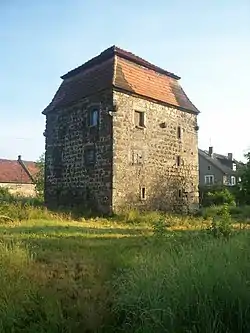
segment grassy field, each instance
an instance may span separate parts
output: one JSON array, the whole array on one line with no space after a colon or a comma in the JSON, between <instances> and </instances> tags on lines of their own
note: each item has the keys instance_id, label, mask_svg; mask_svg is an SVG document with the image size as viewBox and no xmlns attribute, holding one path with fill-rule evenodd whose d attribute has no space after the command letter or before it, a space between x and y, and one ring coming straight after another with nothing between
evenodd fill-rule
<instances>
[{"instance_id":1,"label":"grassy field","mask_svg":"<svg viewBox=\"0 0 250 333\"><path fill-rule=\"evenodd\" d=\"M206 230L210 222L199 219L170 217L166 219L167 230L161 223L154 223L159 217L155 212L143 218L131 212L121 219L83 219L78 221L57 219L31 219L20 222L2 221L0 225L0 332L6 333L33 332L39 333L72 332L168 332L174 333L183 332L205 333L250 332L250 265L250 235L248 229L240 230L236 229L229 238L221 237L216 238Z\"/></svg>"}]
</instances>

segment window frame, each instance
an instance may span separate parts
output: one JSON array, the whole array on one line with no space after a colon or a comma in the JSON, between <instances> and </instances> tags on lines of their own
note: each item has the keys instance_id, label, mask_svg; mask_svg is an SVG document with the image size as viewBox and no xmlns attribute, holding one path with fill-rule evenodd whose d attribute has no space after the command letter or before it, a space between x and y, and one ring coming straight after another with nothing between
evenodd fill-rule
<instances>
[{"instance_id":1,"label":"window frame","mask_svg":"<svg viewBox=\"0 0 250 333\"><path fill-rule=\"evenodd\" d=\"M181 155L177 155L176 159L176 163L177 167L180 167L181 165Z\"/></svg>"},{"instance_id":2,"label":"window frame","mask_svg":"<svg viewBox=\"0 0 250 333\"><path fill-rule=\"evenodd\" d=\"M135 109L133 113L134 118L134 122L135 128L143 129L146 128L146 115L145 111L143 111ZM139 122L137 125L136 121L137 119L136 114L139 114ZM141 121L142 119L142 123L141 125Z\"/></svg>"},{"instance_id":3,"label":"window frame","mask_svg":"<svg viewBox=\"0 0 250 333\"><path fill-rule=\"evenodd\" d=\"M182 138L182 130L181 126L177 126L177 136L178 140L181 140Z\"/></svg>"},{"instance_id":4,"label":"window frame","mask_svg":"<svg viewBox=\"0 0 250 333\"><path fill-rule=\"evenodd\" d=\"M236 184L236 176L232 175L230 177L230 184L231 186L235 186ZM233 182L231 181L234 180Z\"/></svg>"},{"instance_id":5,"label":"window frame","mask_svg":"<svg viewBox=\"0 0 250 333\"><path fill-rule=\"evenodd\" d=\"M99 126L100 110L98 106L93 106L91 107L90 108L88 114L88 124L90 128L98 127ZM96 112L97 115L96 122L93 121L93 114Z\"/></svg>"},{"instance_id":6,"label":"window frame","mask_svg":"<svg viewBox=\"0 0 250 333\"><path fill-rule=\"evenodd\" d=\"M209 175L204 175L204 181L205 185L213 185L214 183L214 179L215 179L214 175L211 175L207 174ZM209 181L208 183L206 180L209 176L210 178L211 176L212 182Z\"/></svg>"},{"instance_id":7,"label":"window frame","mask_svg":"<svg viewBox=\"0 0 250 333\"><path fill-rule=\"evenodd\" d=\"M142 201L146 200L147 196L146 191L146 186L141 186L140 189L140 198Z\"/></svg>"},{"instance_id":8,"label":"window frame","mask_svg":"<svg viewBox=\"0 0 250 333\"><path fill-rule=\"evenodd\" d=\"M84 165L86 166L90 166L95 164L96 162L96 151L95 146L88 146L84 148ZM93 151L93 160L89 161L87 158L87 154L91 151Z\"/></svg>"}]
</instances>

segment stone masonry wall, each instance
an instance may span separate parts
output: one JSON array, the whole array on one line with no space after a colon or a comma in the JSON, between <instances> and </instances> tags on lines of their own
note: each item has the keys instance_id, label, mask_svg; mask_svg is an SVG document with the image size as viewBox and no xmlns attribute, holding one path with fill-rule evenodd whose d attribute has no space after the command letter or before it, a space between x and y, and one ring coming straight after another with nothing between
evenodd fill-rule
<instances>
[{"instance_id":1,"label":"stone masonry wall","mask_svg":"<svg viewBox=\"0 0 250 333\"><path fill-rule=\"evenodd\" d=\"M198 203L198 150L197 115L185 112L137 97L114 91L114 103L116 103L116 112L113 118L113 210L117 211L126 207L135 206L147 209L178 210L184 207L194 208ZM135 128L134 110L145 112L145 128ZM180 133L181 139L177 138Z\"/></svg>"},{"instance_id":2,"label":"stone masonry wall","mask_svg":"<svg viewBox=\"0 0 250 333\"><path fill-rule=\"evenodd\" d=\"M48 114L46 118L46 128L45 135L46 139L45 200L48 206L71 205L78 205L85 206L104 212L109 212L112 204L112 118L109 113L112 109L113 101L111 89L87 98L72 106ZM98 125L93 127L89 126L89 113L92 108L99 108L99 118ZM86 165L86 150L95 148L95 159L94 164Z\"/></svg>"}]
</instances>

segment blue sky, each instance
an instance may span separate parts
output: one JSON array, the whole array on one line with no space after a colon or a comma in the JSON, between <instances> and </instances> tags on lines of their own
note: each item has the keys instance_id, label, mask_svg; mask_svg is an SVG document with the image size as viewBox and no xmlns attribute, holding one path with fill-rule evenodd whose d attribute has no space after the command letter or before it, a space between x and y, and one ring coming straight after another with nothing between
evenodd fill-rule
<instances>
[{"instance_id":1,"label":"blue sky","mask_svg":"<svg viewBox=\"0 0 250 333\"><path fill-rule=\"evenodd\" d=\"M201 112L198 121L200 126L199 137L199 147L205 149L212 143L216 152L225 153L231 152L240 159L250 146L249 126L250 116L250 87L249 83L250 73L250 0L212 0L208 1L190 0L158 0L154 1L144 0L109 1L93 0L45 0L41 1L27 0L0 0L0 6L0 142L0 158L16 158L20 154L26 159L37 159L44 150L44 138L42 134L45 126L45 117L40 113L51 100L61 81L60 76L114 44L130 51L164 68L181 76L181 83L189 97Z\"/></svg>"}]
</instances>

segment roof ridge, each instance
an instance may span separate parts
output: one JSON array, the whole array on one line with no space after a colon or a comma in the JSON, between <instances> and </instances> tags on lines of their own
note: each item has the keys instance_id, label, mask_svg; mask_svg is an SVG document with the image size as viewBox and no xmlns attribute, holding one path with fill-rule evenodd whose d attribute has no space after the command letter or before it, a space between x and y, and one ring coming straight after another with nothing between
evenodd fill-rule
<instances>
[{"instance_id":1,"label":"roof ridge","mask_svg":"<svg viewBox=\"0 0 250 333\"><path fill-rule=\"evenodd\" d=\"M25 163L28 164L27 160L26 162L24 161L20 158L19 160L18 158L18 162L26 173L33 183L34 181L34 179L30 172L28 168L25 164Z\"/></svg>"},{"instance_id":2,"label":"roof ridge","mask_svg":"<svg viewBox=\"0 0 250 333\"><path fill-rule=\"evenodd\" d=\"M180 79L180 76L179 76L153 64L142 58L129 51L127 51L117 46L113 45L100 53L83 64L68 72L62 76L61 77L63 80L72 77L85 70L103 62L115 56L116 55L132 62L153 70L161 74L166 75L175 79L178 80Z\"/></svg>"},{"instance_id":3,"label":"roof ridge","mask_svg":"<svg viewBox=\"0 0 250 333\"><path fill-rule=\"evenodd\" d=\"M219 168L222 172L226 173L233 172L233 170L229 167L220 162L216 157L214 158L211 157L206 151L199 148L198 149L198 153L201 153L201 157L202 156L210 162L217 168Z\"/></svg>"},{"instance_id":4,"label":"roof ridge","mask_svg":"<svg viewBox=\"0 0 250 333\"><path fill-rule=\"evenodd\" d=\"M0 161L5 161L14 162L18 162L18 160L14 159L0 158ZM22 160L23 162L28 163L37 163L35 161L27 160Z\"/></svg>"}]
</instances>

